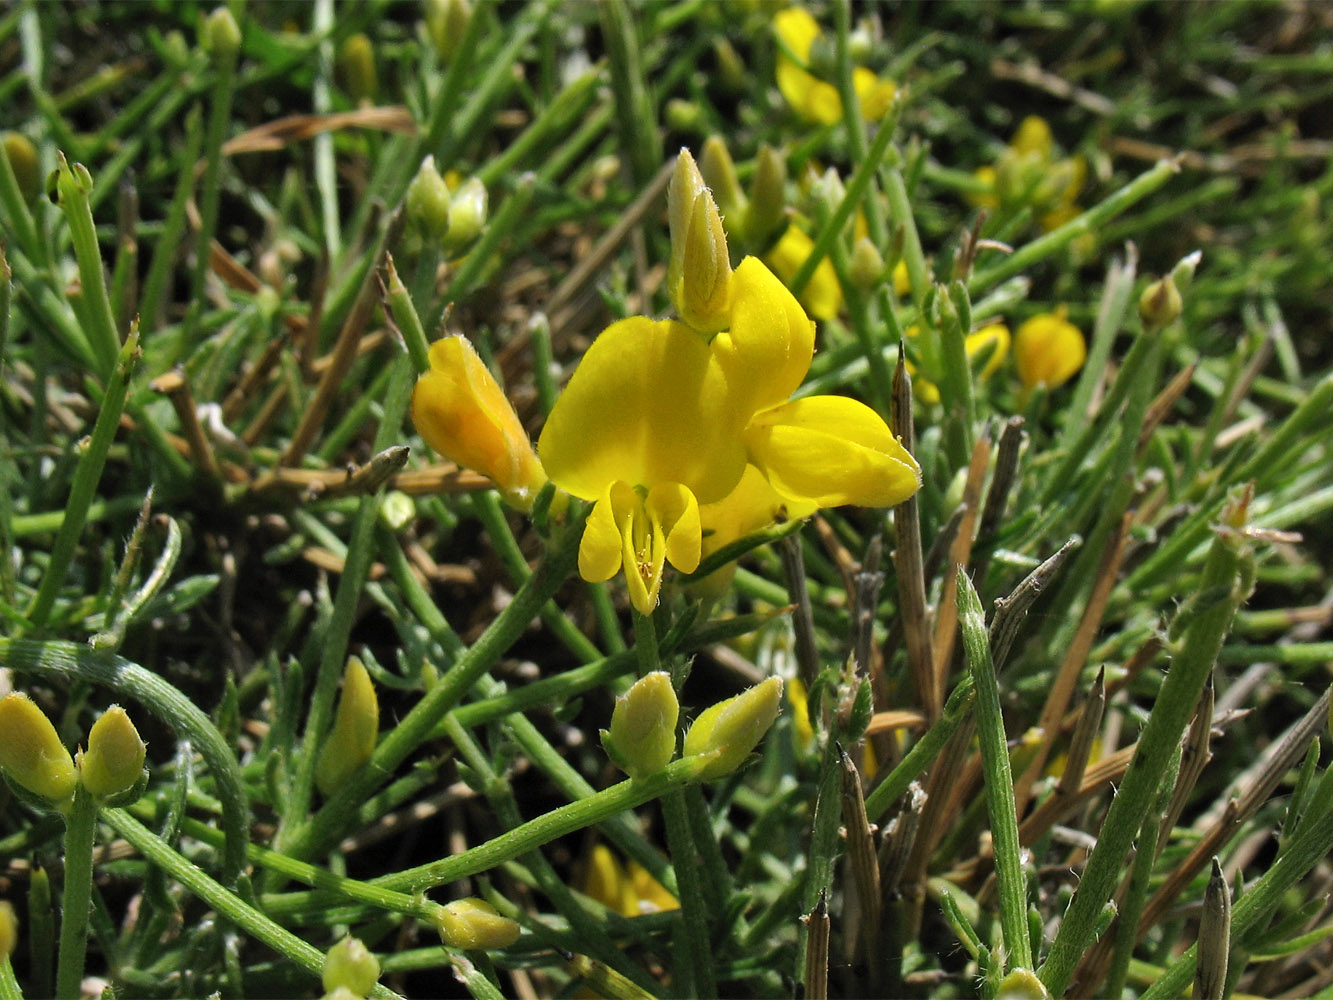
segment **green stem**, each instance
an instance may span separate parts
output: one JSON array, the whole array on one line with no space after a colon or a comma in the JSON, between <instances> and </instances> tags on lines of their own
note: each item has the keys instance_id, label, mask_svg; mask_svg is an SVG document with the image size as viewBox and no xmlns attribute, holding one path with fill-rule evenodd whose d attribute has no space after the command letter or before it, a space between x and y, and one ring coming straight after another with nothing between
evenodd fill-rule
<instances>
[{"instance_id":1,"label":"green stem","mask_svg":"<svg viewBox=\"0 0 1333 1000\"><path fill-rule=\"evenodd\" d=\"M317 977L321 975L325 957L323 952L308 944L230 892L169 846L126 811L115 808L107 808L102 811L103 819L113 827L152 864L161 869L177 881L187 890L252 937L262 942ZM391 999L398 995L378 984L371 995Z\"/></svg>"},{"instance_id":2,"label":"green stem","mask_svg":"<svg viewBox=\"0 0 1333 1000\"><path fill-rule=\"evenodd\" d=\"M662 801L668 847L679 886L682 922L673 947L674 966L687 996L710 997L718 995L703 888L683 790L677 790L665 796Z\"/></svg>"},{"instance_id":3,"label":"green stem","mask_svg":"<svg viewBox=\"0 0 1333 1000\"><path fill-rule=\"evenodd\" d=\"M918 778L934 760L959 726L969 715L975 695L975 683L971 677L964 677L946 702L939 720L928 730L894 769L868 796L865 803L868 819L875 823L907 791L912 782Z\"/></svg>"},{"instance_id":4,"label":"green stem","mask_svg":"<svg viewBox=\"0 0 1333 1000\"><path fill-rule=\"evenodd\" d=\"M61 928L57 975L56 996L61 1000L77 1000L81 995L80 985L83 979L87 944L93 863L92 858L98 807L96 802L80 783L76 788L73 803L65 818L66 826L64 841L64 884L62 900Z\"/></svg>"},{"instance_id":5,"label":"green stem","mask_svg":"<svg viewBox=\"0 0 1333 1000\"><path fill-rule=\"evenodd\" d=\"M497 836L475 848L374 881L374 885L414 892L421 891L489 870L563 836L596 824L661 797L690 783L711 758L701 756L677 759L655 775L642 780L626 780L586 798L560 807Z\"/></svg>"},{"instance_id":6,"label":"green stem","mask_svg":"<svg viewBox=\"0 0 1333 1000\"><path fill-rule=\"evenodd\" d=\"M92 434L75 470L63 518L39 589L26 616L40 628L46 623L71 562L125 406L129 380L139 357L137 327L131 329L129 337L109 373L109 380Z\"/></svg>"},{"instance_id":7,"label":"green stem","mask_svg":"<svg viewBox=\"0 0 1333 1000\"><path fill-rule=\"evenodd\" d=\"M341 836L348 818L354 816L361 802L388 779L431 733L440 717L455 707L473 686L519 638L533 618L575 569L582 525L578 517L565 524L564 533L508 605L480 637L398 725L384 736L367 765L357 772L313 817L292 830L284 851L298 857L307 857L329 847Z\"/></svg>"},{"instance_id":8,"label":"green stem","mask_svg":"<svg viewBox=\"0 0 1333 1000\"><path fill-rule=\"evenodd\" d=\"M1060 996L1067 986L1078 961L1093 936L1102 909L1120 880L1124 858L1145 811L1150 807L1175 746L1194 709L1236 612L1252 584L1252 556L1238 530L1231 528L1219 528L1199 582L1198 602L1208 602L1186 627L1178 653L1164 679L1130 765L1102 825L1101 833L1039 975L1051 995Z\"/></svg>"},{"instance_id":9,"label":"green stem","mask_svg":"<svg viewBox=\"0 0 1333 1000\"><path fill-rule=\"evenodd\" d=\"M23 993L14 973L11 962L8 956L0 957L0 1000L24 1000Z\"/></svg>"},{"instance_id":10,"label":"green stem","mask_svg":"<svg viewBox=\"0 0 1333 1000\"><path fill-rule=\"evenodd\" d=\"M90 343L97 357L99 372L104 381L112 377L120 353L120 339L115 328L115 320L104 277L102 259L89 200L93 185L91 175L82 164L67 165L62 153L57 178L60 206L66 217L78 265L80 281L88 311Z\"/></svg>"},{"instance_id":11,"label":"green stem","mask_svg":"<svg viewBox=\"0 0 1333 1000\"><path fill-rule=\"evenodd\" d=\"M1032 968L1031 944L1028 931L1026 885L1023 873L1012 776L1000 700L999 686L992 659L982 605L970 579L964 571L958 574L959 621L967 664L976 686L976 711L986 796L992 831L1002 930L1006 955L1006 971L1016 968Z\"/></svg>"}]
</instances>

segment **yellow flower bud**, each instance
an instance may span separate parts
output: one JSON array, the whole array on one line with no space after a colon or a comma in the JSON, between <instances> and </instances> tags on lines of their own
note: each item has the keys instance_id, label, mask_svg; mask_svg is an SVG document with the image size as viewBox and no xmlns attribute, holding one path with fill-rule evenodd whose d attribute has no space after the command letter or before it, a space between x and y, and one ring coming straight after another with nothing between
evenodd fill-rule
<instances>
[{"instance_id":1,"label":"yellow flower bud","mask_svg":"<svg viewBox=\"0 0 1333 1000\"><path fill-rule=\"evenodd\" d=\"M692 725L685 738L684 755L689 756L720 751L719 756L700 771L699 780L712 780L726 776L742 764L757 745L777 717L782 693L782 679L772 677L734 697L718 703L705 710Z\"/></svg>"},{"instance_id":2,"label":"yellow flower bud","mask_svg":"<svg viewBox=\"0 0 1333 1000\"><path fill-rule=\"evenodd\" d=\"M357 33L347 37L339 47L336 60L336 68L343 87L354 102L373 101L377 87L377 76L374 51L371 41L364 33Z\"/></svg>"},{"instance_id":3,"label":"yellow flower bud","mask_svg":"<svg viewBox=\"0 0 1333 1000\"><path fill-rule=\"evenodd\" d=\"M406 194L406 210L409 220L428 238L443 239L449 230L450 220L451 197L448 185L437 169L433 156L427 156L423 161Z\"/></svg>"},{"instance_id":4,"label":"yellow flower bud","mask_svg":"<svg viewBox=\"0 0 1333 1000\"><path fill-rule=\"evenodd\" d=\"M489 903L477 898L466 898L445 905L436 918L437 928L445 945L464 950L487 950L505 948L517 941L521 931L518 923L501 915Z\"/></svg>"},{"instance_id":5,"label":"yellow flower bud","mask_svg":"<svg viewBox=\"0 0 1333 1000\"><path fill-rule=\"evenodd\" d=\"M358 658L350 656L345 669L343 688L332 729L321 750L315 773L316 785L325 796L331 795L371 757L378 734L379 712L376 692L367 670Z\"/></svg>"},{"instance_id":6,"label":"yellow flower bud","mask_svg":"<svg viewBox=\"0 0 1333 1000\"><path fill-rule=\"evenodd\" d=\"M0 901L0 962L6 959L12 954L16 947L18 932L18 923L16 914L11 904L7 901Z\"/></svg>"},{"instance_id":7,"label":"yellow flower bud","mask_svg":"<svg viewBox=\"0 0 1333 1000\"><path fill-rule=\"evenodd\" d=\"M30 793L54 803L63 803L73 795L77 782L73 760L61 741L54 727L38 706L22 693L11 693L0 700L0 769L14 782Z\"/></svg>"},{"instance_id":8,"label":"yellow flower bud","mask_svg":"<svg viewBox=\"0 0 1333 1000\"><path fill-rule=\"evenodd\" d=\"M1049 390L1060 386L1080 370L1086 358L1086 346L1082 333L1066 320L1062 310L1054 314L1048 313L1034 316L1021 325L1014 336L1014 355L1019 376L1025 388L1030 390L1043 383Z\"/></svg>"},{"instance_id":9,"label":"yellow flower bud","mask_svg":"<svg viewBox=\"0 0 1333 1000\"><path fill-rule=\"evenodd\" d=\"M330 994L340 989L345 989L355 996L365 997L374 989L381 972L380 963L360 939L348 936L343 938L327 952L322 969L322 981L325 991Z\"/></svg>"},{"instance_id":10,"label":"yellow flower bud","mask_svg":"<svg viewBox=\"0 0 1333 1000\"><path fill-rule=\"evenodd\" d=\"M997 1000L1050 1000L1050 995L1038 977L1029 970L1018 968L1009 973L998 986Z\"/></svg>"},{"instance_id":11,"label":"yellow flower bud","mask_svg":"<svg viewBox=\"0 0 1333 1000\"><path fill-rule=\"evenodd\" d=\"M603 746L613 762L633 779L642 779L658 772L670 762L675 752L675 729L679 711L677 697L669 674L663 671L654 671L639 679L615 704L610 729L601 731Z\"/></svg>"},{"instance_id":12,"label":"yellow flower bud","mask_svg":"<svg viewBox=\"0 0 1333 1000\"><path fill-rule=\"evenodd\" d=\"M204 20L200 39L201 47L210 54L216 64L233 58L238 51L242 40L242 33L231 11L225 6L219 6Z\"/></svg>"},{"instance_id":13,"label":"yellow flower bud","mask_svg":"<svg viewBox=\"0 0 1333 1000\"><path fill-rule=\"evenodd\" d=\"M488 195L486 187L479 178L471 178L458 187L451 197L448 210L448 229L445 240L445 247L452 252L457 252L468 246L481 234L487 221L488 205Z\"/></svg>"},{"instance_id":14,"label":"yellow flower bud","mask_svg":"<svg viewBox=\"0 0 1333 1000\"><path fill-rule=\"evenodd\" d=\"M19 189L25 201L32 203L41 191L41 182L38 152L33 143L23 134L15 132L4 132L3 137L3 153L8 159Z\"/></svg>"},{"instance_id":15,"label":"yellow flower bud","mask_svg":"<svg viewBox=\"0 0 1333 1000\"><path fill-rule=\"evenodd\" d=\"M1042 159L1051 158L1054 142L1052 132L1048 123L1041 117L1033 115L1027 117L1021 122L1010 143L1010 148L1019 155L1030 155Z\"/></svg>"},{"instance_id":16,"label":"yellow flower bud","mask_svg":"<svg viewBox=\"0 0 1333 1000\"><path fill-rule=\"evenodd\" d=\"M668 288L680 319L703 335L712 335L730 326L731 284L732 271L726 239L718 209L690 153L682 148L668 191L668 207L671 244L671 256L668 271Z\"/></svg>"},{"instance_id":17,"label":"yellow flower bud","mask_svg":"<svg viewBox=\"0 0 1333 1000\"><path fill-rule=\"evenodd\" d=\"M1171 274L1149 285L1144 291L1139 300L1139 314L1147 329L1162 329L1179 317L1183 309L1183 300L1179 290Z\"/></svg>"},{"instance_id":18,"label":"yellow flower bud","mask_svg":"<svg viewBox=\"0 0 1333 1000\"><path fill-rule=\"evenodd\" d=\"M510 505L527 513L548 478L516 413L493 376L466 338L454 336L437 341L430 349L431 369L419 378L412 397L412 417L417 430L433 449L464 467L489 475Z\"/></svg>"},{"instance_id":19,"label":"yellow flower bud","mask_svg":"<svg viewBox=\"0 0 1333 1000\"><path fill-rule=\"evenodd\" d=\"M125 710L113 705L96 720L89 733L87 750L78 754L80 780L88 792L95 797L102 798L113 796L132 788L142 775L147 748Z\"/></svg>"},{"instance_id":20,"label":"yellow flower bud","mask_svg":"<svg viewBox=\"0 0 1333 1000\"><path fill-rule=\"evenodd\" d=\"M426 34L440 61L447 62L453 58L465 33L472 14L472 8L469 0L427 0L425 7L425 18Z\"/></svg>"}]
</instances>

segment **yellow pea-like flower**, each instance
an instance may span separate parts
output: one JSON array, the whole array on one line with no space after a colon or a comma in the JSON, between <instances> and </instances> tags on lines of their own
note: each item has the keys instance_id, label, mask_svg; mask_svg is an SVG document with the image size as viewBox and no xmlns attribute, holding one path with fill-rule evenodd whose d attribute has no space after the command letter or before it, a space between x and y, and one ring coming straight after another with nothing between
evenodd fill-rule
<instances>
[{"instance_id":1,"label":"yellow pea-like flower","mask_svg":"<svg viewBox=\"0 0 1333 1000\"><path fill-rule=\"evenodd\" d=\"M1056 313L1043 313L1028 319L1018 329L1014 338L1014 357L1020 379L1027 391L1044 384L1050 390L1063 384L1080 370L1086 358L1086 345L1082 332L1067 320L1061 311Z\"/></svg>"},{"instance_id":2,"label":"yellow pea-like flower","mask_svg":"<svg viewBox=\"0 0 1333 1000\"><path fill-rule=\"evenodd\" d=\"M842 118L842 101L836 86L819 78L809 71L812 50L821 35L820 28L812 15L804 8L792 6L774 15L773 26L786 51L780 51L776 69L776 78L779 90L789 105L799 116L814 123L828 125L837 123ZM859 66L853 68L853 84L861 109L862 116L868 121L879 121L887 112L896 94L896 86L893 81L878 76L870 69Z\"/></svg>"}]
</instances>

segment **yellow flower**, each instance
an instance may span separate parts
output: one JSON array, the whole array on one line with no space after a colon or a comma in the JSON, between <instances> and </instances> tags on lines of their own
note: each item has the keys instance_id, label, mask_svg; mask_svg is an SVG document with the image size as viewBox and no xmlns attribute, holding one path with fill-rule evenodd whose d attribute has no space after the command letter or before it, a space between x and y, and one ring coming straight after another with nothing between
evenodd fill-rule
<instances>
[{"instance_id":1,"label":"yellow flower","mask_svg":"<svg viewBox=\"0 0 1333 1000\"><path fill-rule=\"evenodd\" d=\"M969 194L969 200L977 206L992 209L1031 206L1039 221L1040 229L1048 232L1068 222L1082 212L1076 202L1086 180L1087 166L1083 157L1058 158L1050 125L1038 116L1028 116L1019 125L1012 139L994 166L982 166L973 172L981 190Z\"/></svg>"},{"instance_id":2,"label":"yellow flower","mask_svg":"<svg viewBox=\"0 0 1333 1000\"><path fill-rule=\"evenodd\" d=\"M524 429L507 397L467 339L455 336L436 341L429 353L431 368L418 381L412 397L412 418L420 434L433 449L461 466L489 475L511 506L529 512L537 494L547 480Z\"/></svg>"},{"instance_id":3,"label":"yellow flower","mask_svg":"<svg viewBox=\"0 0 1333 1000\"><path fill-rule=\"evenodd\" d=\"M827 255L817 266L799 298L801 305L817 319L826 321L836 318L843 305L843 293L832 264ZM809 256L814 246L813 239L794 225L789 225L779 240L765 256L764 261L785 284L789 283Z\"/></svg>"},{"instance_id":4,"label":"yellow flower","mask_svg":"<svg viewBox=\"0 0 1333 1000\"><path fill-rule=\"evenodd\" d=\"M342 693L336 711L333 725L322 747L315 771L316 785L325 796L331 796L372 756L378 735L379 713L377 693L367 670L359 658L350 656L345 669Z\"/></svg>"},{"instance_id":5,"label":"yellow flower","mask_svg":"<svg viewBox=\"0 0 1333 1000\"><path fill-rule=\"evenodd\" d=\"M613 324L594 341L551 414L537 447L547 473L560 489L594 503L580 547L579 572L589 582L603 581L625 568L632 604L645 616L656 606L666 562L687 573L698 567L702 549L700 506L722 500L737 486L748 462L755 464L784 499L826 506L845 503L879 506L900 502L919 487L919 468L873 410L852 399L819 397L788 401L806 375L813 353L814 326L786 288L757 258L746 258L733 273L729 329L708 340L683 323L632 317Z\"/></svg>"},{"instance_id":6,"label":"yellow flower","mask_svg":"<svg viewBox=\"0 0 1333 1000\"><path fill-rule=\"evenodd\" d=\"M969 360L989 351L985 364L978 376L983 379L988 377L1001 366L1007 356L1010 344L1009 330L1002 324L990 324L965 337L965 351ZM937 403L942 399L938 387L924 376L918 376L914 365L909 361L907 367L909 374L913 375L913 388L922 402ZM905 331L908 336L918 336L919 328L914 326Z\"/></svg>"},{"instance_id":7,"label":"yellow flower","mask_svg":"<svg viewBox=\"0 0 1333 1000\"><path fill-rule=\"evenodd\" d=\"M1082 333L1066 319L1063 308L1056 313L1039 314L1024 322L1015 333L1014 352L1017 370L1025 389L1030 390L1043 383L1049 390L1060 386L1078 372L1086 358L1086 345Z\"/></svg>"},{"instance_id":8,"label":"yellow flower","mask_svg":"<svg viewBox=\"0 0 1333 1000\"><path fill-rule=\"evenodd\" d=\"M818 78L809 71L812 47L821 34L818 24L809 12L799 7L790 7L778 13L773 19L774 28L786 51L780 51L776 71L777 85L784 98L797 114L809 121L826 125L834 124L842 118L842 100L835 86ZM887 111L896 93L896 86L892 81L880 78L868 68L856 66L853 70L853 86L859 101L863 117L869 121L879 121Z\"/></svg>"},{"instance_id":9,"label":"yellow flower","mask_svg":"<svg viewBox=\"0 0 1333 1000\"><path fill-rule=\"evenodd\" d=\"M641 865L632 860L622 865L609 848L601 843L593 847L579 890L608 908L627 917L679 909L679 902Z\"/></svg>"}]
</instances>

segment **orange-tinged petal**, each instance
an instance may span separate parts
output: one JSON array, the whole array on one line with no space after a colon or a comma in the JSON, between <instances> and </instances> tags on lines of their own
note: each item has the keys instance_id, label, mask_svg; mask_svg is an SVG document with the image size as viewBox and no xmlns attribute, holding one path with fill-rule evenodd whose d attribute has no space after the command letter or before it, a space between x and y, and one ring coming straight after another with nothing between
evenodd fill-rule
<instances>
[{"instance_id":1,"label":"orange-tinged petal","mask_svg":"<svg viewBox=\"0 0 1333 1000\"><path fill-rule=\"evenodd\" d=\"M1014 355L1019 376L1025 387L1031 389L1042 383L1052 389L1061 385L1079 371L1086 358L1086 345L1082 333L1061 315L1048 313L1032 317L1020 326L1014 337Z\"/></svg>"},{"instance_id":2,"label":"orange-tinged petal","mask_svg":"<svg viewBox=\"0 0 1333 1000\"><path fill-rule=\"evenodd\" d=\"M431 368L418 381L412 396L412 419L420 434L434 450L461 465L491 477L514 506L529 507L546 478L523 427L505 394L466 338L455 336L437 341L430 349Z\"/></svg>"},{"instance_id":3,"label":"orange-tinged petal","mask_svg":"<svg viewBox=\"0 0 1333 1000\"><path fill-rule=\"evenodd\" d=\"M842 289L830 259L826 256L816 267L800 297L800 304L817 319L826 321L836 318L842 307L843 301ZM765 261L772 270L785 284L789 284L809 256L814 246L813 241L805 232L790 224L782 236L765 257Z\"/></svg>"},{"instance_id":4,"label":"orange-tinged petal","mask_svg":"<svg viewBox=\"0 0 1333 1000\"><path fill-rule=\"evenodd\" d=\"M787 287L757 258L747 256L733 273L732 328L714 338L710 348L726 378L727 388L743 423L754 412L786 400L803 381L813 356L814 326ZM702 503L718 499L727 492L709 494L694 490ZM728 492L743 471L743 462L726 488Z\"/></svg>"},{"instance_id":5,"label":"orange-tinged petal","mask_svg":"<svg viewBox=\"0 0 1333 1000\"><path fill-rule=\"evenodd\" d=\"M747 414L737 412L728 391L728 380L707 343L687 325L632 316L609 327L593 342L555 406L540 437L538 449L547 473L559 487L581 498L597 501L616 480L648 488L663 482L679 483L704 502L725 496L739 478L746 458L738 434Z\"/></svg>"},{"instance_id":6,"label":"orange-tinged petal","mask_svg":"<svg viewBox=\"0 0 1333 1000\"><path fill-rule=\"evenodd\" d=\"M920 468L876 412L861 403L845 397L821 396L795 400L758 414L747 429L746 438L752 461L762 469L777 492L794 499L807 500L824 507L852 504L863 506L891 506L911 496L920 486Z\"/></svg>"}]
</instances>

